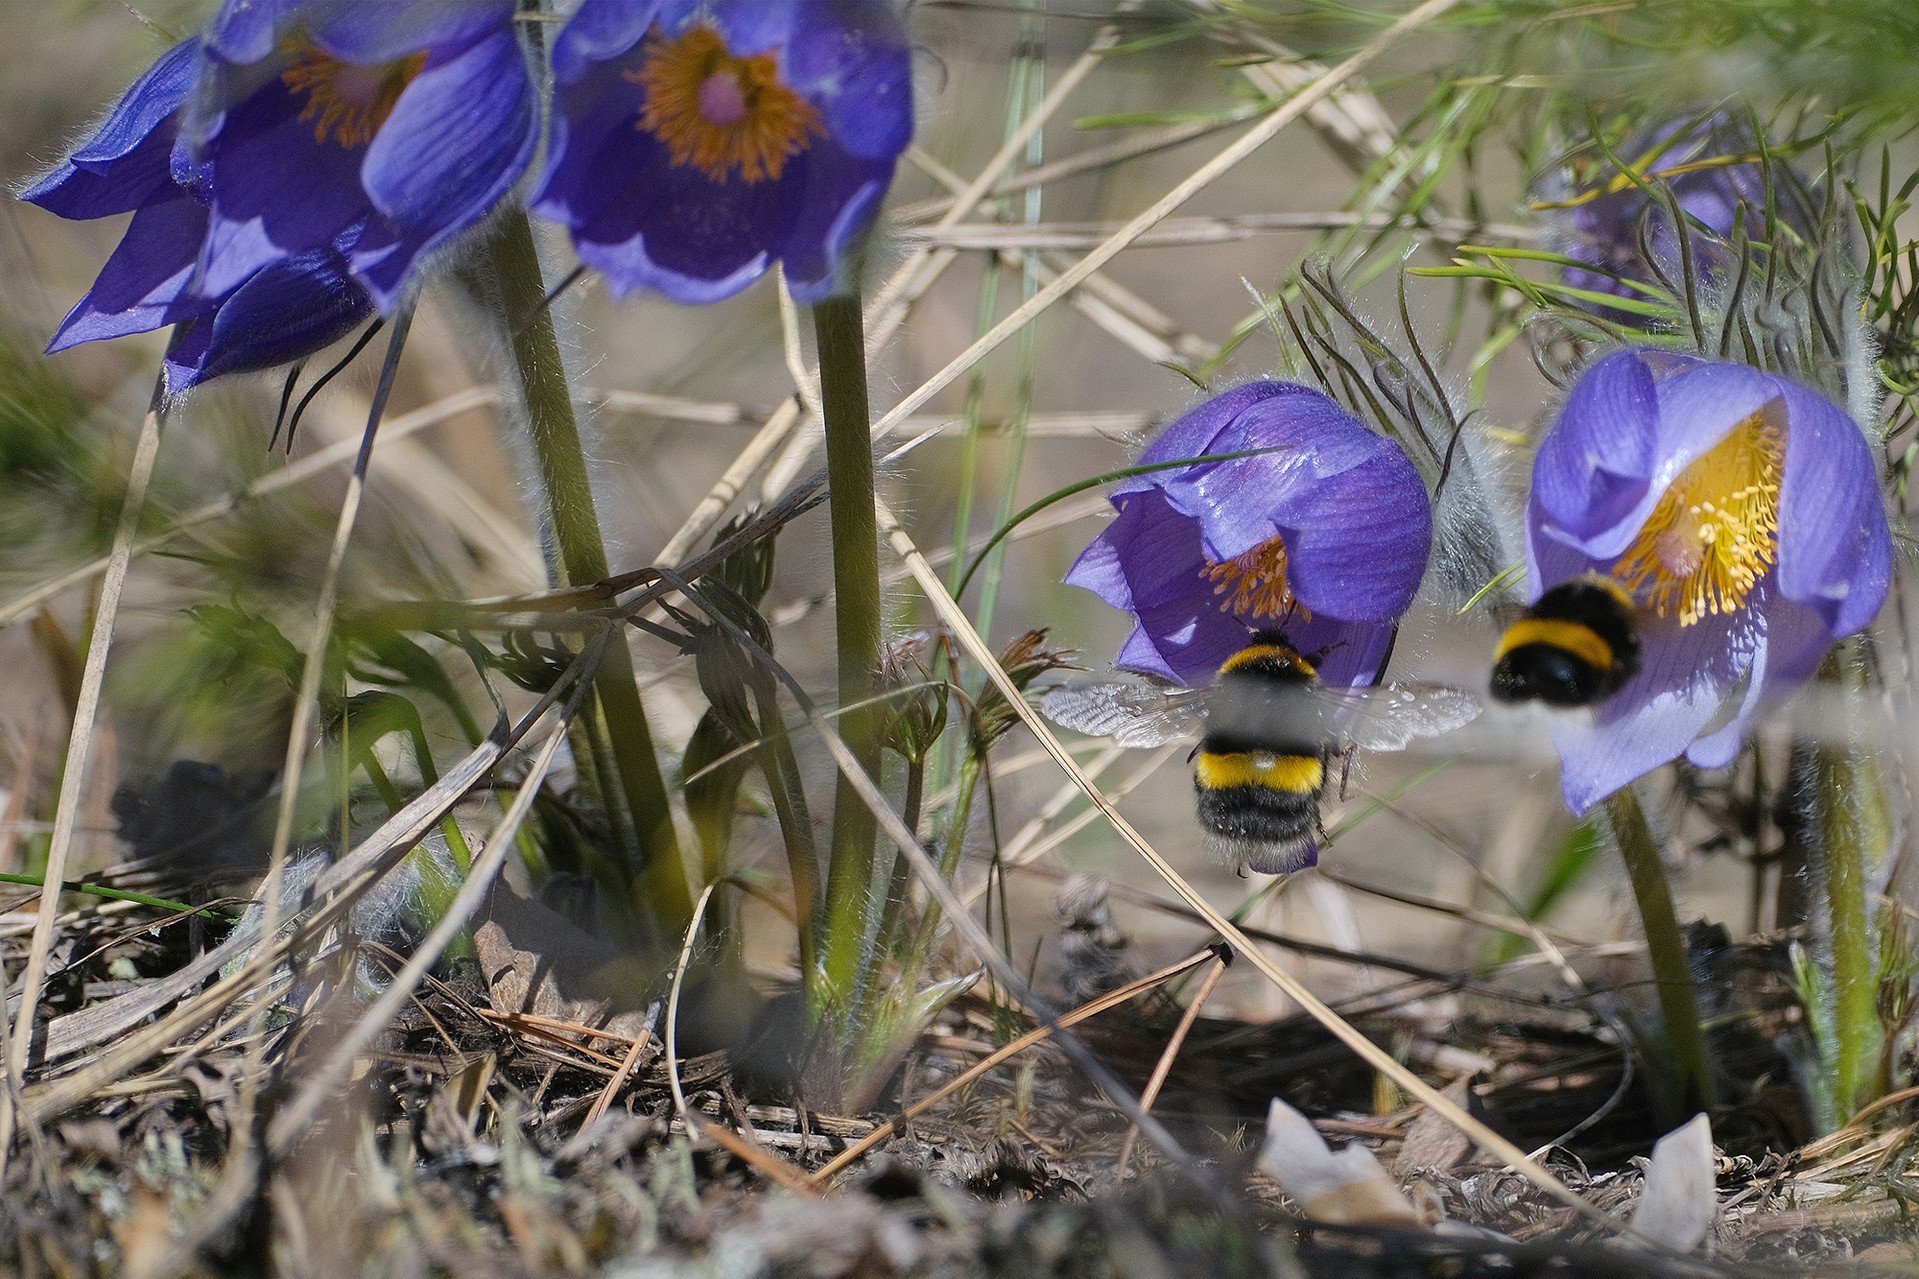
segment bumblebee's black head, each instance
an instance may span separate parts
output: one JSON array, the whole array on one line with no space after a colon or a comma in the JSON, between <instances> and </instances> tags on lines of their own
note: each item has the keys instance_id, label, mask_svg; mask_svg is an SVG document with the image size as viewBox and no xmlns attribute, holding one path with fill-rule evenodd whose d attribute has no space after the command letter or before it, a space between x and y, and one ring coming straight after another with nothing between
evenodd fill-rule
<instances>
[{"instance_id":1,"label":"bumblebee's black head","mask_svg":"<svg viewBox=\"0 0 1919 1279\"><path fill-rule=\"evenodd\" d=\"M1229 657L1220 669L1219 677L1222 682L1229 676L1240 674L1292 682L1317 680L1317 672L1313 663L1303 656L1283 633L1276 630L1263 630L1254 634L1247 645Z\"/></svg>"},{"instance_id":2,"label":"bumblebee's black head","mask_svg":"<svg viewBox=\"0 0 1919 1279\"><path fill-rule=\"evenodd\" d=\"M1639 670L1639 644L1634 632L1631 599L1616 583L1591 575L1564 583L1546 592L1502 637L1496 651L1489 690L1496 699L1509 702L1536 700L1557 707L1589 706L1607 699Z\"/></svg>"}]
</instances>

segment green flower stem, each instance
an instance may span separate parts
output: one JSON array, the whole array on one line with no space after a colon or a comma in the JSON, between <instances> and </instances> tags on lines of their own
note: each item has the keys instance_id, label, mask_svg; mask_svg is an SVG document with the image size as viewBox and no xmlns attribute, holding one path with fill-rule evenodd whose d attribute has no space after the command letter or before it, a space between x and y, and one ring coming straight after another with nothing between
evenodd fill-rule
<instances>
[{"instance_id":1,"label":"green flower stem","mask_svg":"<svg viewBox=\"0 0 1919 1279\"><path fill-rule=\"evenodd\" d=\"M876 685L882 622L872 445L861 304L856 295L826 299L814 307L829 485L838 655L840 734L861 768L877 781L882 760L879 732L882 708L870 703ZM814 992L855 1019L881 899L874 884L876 821L844 776L837 787L827 882L823 987Z\"/></svg>"},{"instance_id":2,"label":"green flower stem","mask_svg":"<svg viewBox=\"0 0 1919 1279\"><path fill-rule=\"evenodd\" d=\"M772 681L762 669L754 671L753 688L762 728L759 751L761 772L766 783L787 852L794 899L795 920L801 972L809 983L818 974L817 941L819 885L818 855L797 762Z\"/></svg>"},{"instance_id":3,"label":"green flower stem","mask_svg":"<svg viewBox=\"0 0 1919 1279\"><path fill-rule=\"evenodd\" d=\"M62 892L75 892L112 900L119 900L170 911L183 915L202 915L212 920L226 923L236 917L229 912L211 907L198 907L173 900L81 881L65 880L60 885ZM15 874L0 874L0 884L17 885L44 889L45 881L43 877Z\"/></svg>"},{"instance_id":4,"label":"green flower stem","mask_svg":"<svg viewBox=\"0 0 1919 1279\"><path fill-rule=\"evenodd\" d=\"M1711 1109L1715 1101L1714 1082L1686 949L1662 859L1636 795L1628 786L1606 800L1608 815L1627 870L1643 928L1682 1112ZM1687 1115L1675 1115L1673 1127Z\"/></svg>"},{"instance_id":5,"label":"green flower stem","mask_svg":"<svg viewBox=\"0 0 1919 1279\"><path fill-rule=\"evenodd\" d=\"M1824 862L1832 974L1832 1077L1836 1117L1843 1122L1870 1098L1883 1035L1879 1014L1877 961L1869 917L1869 869L1890 842L1890 822L1885 810L1883 781L1873 758L1843 743L1822 744L1814 750L1812 803ZM1826 672L1850 693L1864 686L1859 662L1843 649L1826 662Z\"/></svg>"},{"instance_id":6,"label":"green flower stem","mask_svg":"<svg viewBox=\"0 0 1919 1279\"><path fill-rule=\"evenodd\" d=\"M880 946L885 949L893 944L911 887L911 868L904 856L895 852L884 901L883 911L877 936ZM906 759L906 782L901 814L902 823L910 830L917 832L922 811L928 760L922 755Z\"/></svg>"},{"instance_id":7,"label":"green flower stem","mask_svg":"<svg viewBox=\"0 0 1919 1279\"><path fill-rule=\"evenodd\" d=\"M1816 808L1825 856L1834 1006L1833 1082L1838 1113L1841 1120L1855 1111L1868 1089L1879 1038L1873 951L1868 924L1864 827L1849 791L1856 781L1852 762L1845 751L1821 748L1816 751Z\"/></svg>"},{"instance_id":8,"label":"green flower stem","mask_svg":"<svg viewBox=\"0 0 1919 1279\"><path fill-rule=\"evenodd\" d=\"M566 585L583 586L611 576L568 385L545 298L545 287L526 214L516 211L502 219L487 248L520 377L531 440L547 498L552 531ZM628 850L624 872L643 896L642 916L655 920L668 938L682 934L692 918L692 899L660 769L626 644L610 644L593 680L623 800L639 845ZM607 795L609 809L621 807Z\"/></svg>"},{"instance_id":9,"label":"green flower stem","mask_svg":"<svg viewBox=\"0 0 1919 1279\"><path fill-rule=\"evenodd\" d=\"M980 755L970 745L961 763L946 843L939 866L942 879L949 883L953 881L962 855L972 806L983 767ZM941 919L940 907L936 901L928 901L903 966L901 985L903 989L916 989L932 952Z\"/></svg>"}]
</instances>

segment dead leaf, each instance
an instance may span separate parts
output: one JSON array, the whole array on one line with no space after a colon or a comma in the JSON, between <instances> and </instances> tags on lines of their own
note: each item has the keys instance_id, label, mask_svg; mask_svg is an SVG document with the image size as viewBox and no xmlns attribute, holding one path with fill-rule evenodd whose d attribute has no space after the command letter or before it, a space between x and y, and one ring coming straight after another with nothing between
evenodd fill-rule
<instances>
[{"instance_id":1,"label":"dead leaf","mask_svg":"<svg viewBox=\"0 0 1919 1279\"><path fill-rule=\"evenodd\" d=\"M1259 1166L1281 1184L1309 1219L1339 1224L1420 1225L1420 1218L1407 1198L1369 1150L1356 1143L1336 1152L1330 1149L1308 1118L1279 1099L1273 1099L1269 1113L1266 1140L1259 1157Z\"/></svg>"},{"instance_id":2,"label":"dead leaf","mask_svg":"<svg viewBox=\"0 0 1919 1279\"><path fill-rule=\"evenodd\" d=\"M1428 1106L1422 1109L1408 1127L1394 1166L1394 1173L1403 1179L1422 1169L1447 1171L1457 1166L1471 1151L1472 1143L1453 1123ZM1442 1095L1463 1111L1468 1110L1470 1101L1471 1076L1462 1076L1444 1089Z\"/></svg>"}]
</instances>

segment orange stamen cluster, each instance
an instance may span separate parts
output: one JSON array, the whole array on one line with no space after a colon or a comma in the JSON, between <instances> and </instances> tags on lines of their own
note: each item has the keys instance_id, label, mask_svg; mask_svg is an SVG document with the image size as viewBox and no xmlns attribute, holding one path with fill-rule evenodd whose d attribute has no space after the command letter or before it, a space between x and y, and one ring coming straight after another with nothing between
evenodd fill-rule
<instances>
[{"instance_id":1,"label":"orange stamen cluster","mask_svg":"<svg viewBox=\"0 0 1919 1279\"><path fill-rule=\"evenodd\" d=\"M1283 619L1292 616L1309 621L1312 614L1292 595L1287 577L1288 553L1282 538L1276 536L1227 561L1211 563L1200 574L1204 579L1215 583L1214 594L1228 597L1221 603L1221 609L1245 620Z\"/></svg>"},{"instance_id":2,"label":"orange stamen cluster","mask_svg":"<svg viewBox=\"0 0 1919 1279\"><path fill-rule=\"evenodd\" d=\"M1722 441L1693 461L1670 485L1631 546L1611 574L1660 616L1677 616L1682 627L1737 610L1776 561L1780 489L1783 470L1784 434L1761 410L1738 423Z\"/></svg>"},{"instance_id":3,"label":"orange stamen cluster","mask_svg":"<svg viewBox=\"0 0 1919 1279\"><path fill-rule=\"evenodd\" d=\"M647 96L636 127L657 137L667 146L674 166L692 165L715 182L725 182L736 169L746 183L779 179L787 160L826 134L817 109L781 80L775 51L742 58L731 53L720 34L701 24L672 40L656 34L648 40L646 63L638 70L625 73L627 79L644 87Z\"/></svg>"},{"instance_id":4,"label":"orange stamen cluster","mask_svg":"<svg viewBox=\"0 0 1919 1279\"><path fill-rule=\"evenodd\" d=\"M371 66L347 62L322 51L302 34L283 40L279 50L290 60L279 76L291 93L308 97L299 122L313 122L316 143L325 144L330 138L347 150L369 144L391 113L401 93L426 64L425 51Z\"/></svg>"}]
</instances>

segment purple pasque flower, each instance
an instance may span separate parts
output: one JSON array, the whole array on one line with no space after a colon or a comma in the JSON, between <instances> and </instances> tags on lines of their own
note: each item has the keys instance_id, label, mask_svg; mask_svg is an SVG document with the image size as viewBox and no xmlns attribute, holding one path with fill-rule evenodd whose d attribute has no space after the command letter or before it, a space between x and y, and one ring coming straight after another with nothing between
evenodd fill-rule
<instances>
[{"instance_id":1,"label":"purple pasque flower","mask_svg":"<svg viewBox=\"0 0 1919 1279\"><path fill-rule=\"evenodd\" d=\"M365 290L348 277L344 258L334 245L271 262L219 294L203 294L193 286L211 215L199 192L174 178L180 116L199 69L200 43L192 39L167 52L141 77L85 143L47 174L21 192L21 198L74 220L132 212L127 231L89 290L54 333L48 353L91 341L179 325L165 359L167 390L174 394L222 373L264 368L301 358L339 339L373 313Z\"/></svg>"},{"instance_id":2,"label":"purple pasque flower","mask_svg":"<svg viewBox=\"0 0 1919 1279\"><path fill-rule=\"evenodd\" d=\"M1318 672L1327 683L1350 685L1376 680L1390 648L1395 622L1411 603L1425 571L1433 534L1429 497L1420 476L1397 443L1369 429L1322 393L1298 384L1260 379L1206 400L1161 432L1139 458L1142 465L1267 448L1275 452L1143 473L1117 483L1110 496L1118 516L1082 554L1064 579L1133 614L1136 623L1115 664L1189 685L1207 684L1254 630L1281 629L1301 653L1324 652Z\"/></svg>"},{"instance_id":3,"label":"purple pasque flower","mask_svg":"<svg viewBox=\"0 0 1919 1279\"><path fill-rule=\"evenodd\" d=\"M688 304L715 301L743 290L779 259L795 297L809 304L847 288L851 253L869 228L913 129L910 54L903 26L890 0L584 0L554 46L555 117L547 167L532 208L569 228L580 260L603 275L617 295L645 286Z\"/></svg>"},{"instance_id":4,"label":"purple pasque flower","mask_svg":"<svg viewBox=\"0 0 1919 1279\"><path fill-rule=\"evenodd\" d=\"M419 276L423 260L481 221L520 180L538 147L539 99L515 20L516 0L227 0L199 41L203 57L174 158L175 177L201 194L210 213L191 288L200 296L225 296L271 267L331 250L384 314Z\"/></svg>"},{"instance_id":5,"label":"purple pasque flower","mask_svg":"<svg viewBox=\"0 0 1919 1279\"><path fill-rule=\"evenodd\" d=\"M1680 287L1683 259L1670 205L1647 190L1649 185L1666 187L1687 222L1686 248L1696 278L1711 285L1722 281L1735 266L1732 238L1739 227L1750 240L1767 240L1768 174L1759 159L1760 144L1748 122L1721 111L1707 116L1665 122L1626 139L1612 152L1631 174L1621 172L1602 155L1596 169L1577 176L1571 200L1562 200L1552 231L1559 252L1588 265L1564 268L1562 279L1569 286L1628 299L1644 296L1625 280L1658 286L1662 277ZM1774 213L1780 224L1809 236L1818 220L1801 182L1784 161L1772 162ZM1643 318L1595 304L1593 309L1626 322L1644 323Z\"/></svg>"},{"instance_id":6,"label":"purple pasque flower","mask_svg":"<svg viewBox=\"0 0 1919 1279\"><path fill-rule=\"evenodd\" d=\"M1562 760L1562 790L1575 813L1682 753L1700 767L1724 767L1737 756L1747 724L1808 680L1833 642L1868 626L1888 593L1892 543L1872 452L1859 426L1823 396L1781 375L1640 347L1605 356L1582 375L1538 452L1527 513L1527 563L1534 594L1586 573L1604 574L1631 594L1639 613L1640 671L1589 716L1556 716L1550 728Z\"/></svg>"}]
</instances>

